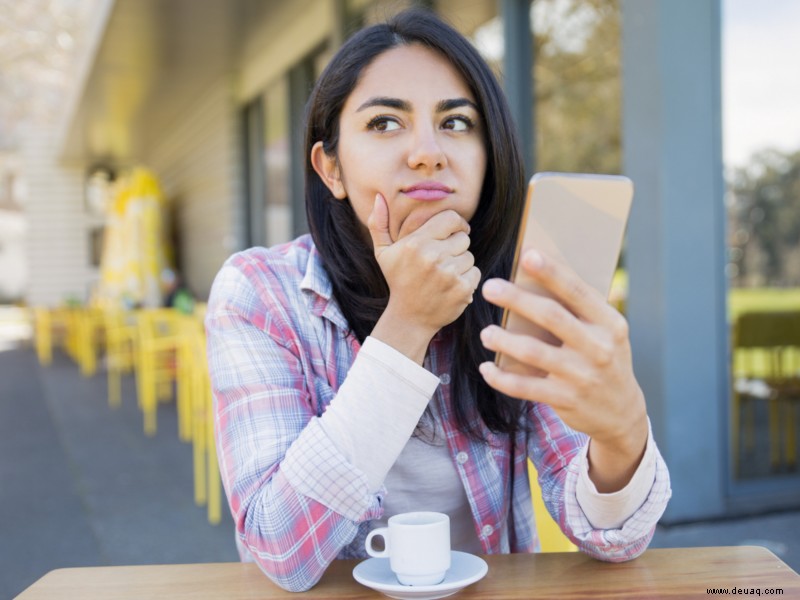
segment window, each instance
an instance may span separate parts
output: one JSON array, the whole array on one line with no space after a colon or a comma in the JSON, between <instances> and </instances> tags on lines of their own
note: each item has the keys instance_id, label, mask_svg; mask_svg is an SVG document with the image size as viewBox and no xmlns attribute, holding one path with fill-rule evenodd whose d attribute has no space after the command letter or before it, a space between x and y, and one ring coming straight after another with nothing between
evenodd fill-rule
<instances>
[{"instance_id":1,"label":"window","mask_svg":"<svg viewBox=\"0 0 800 600\"><path fill-rule=\"evenodd\" d=\"M260 96L246 106L243 112L243 127L246 163L246 204L244 228L247 246L271 246L286 242L308 231L304 202L303 112L315 80L330 57L326 47L313 53L268 85Z\"/></svg>"},{"instance_id":2,"label":"window","mask_svg":"<svg viewBox=\"0 0 800 600\"><path fill-rule=\"evenodd\" d=\"M800 403L800 199L800 115L795 98L800 89L796 77L786 77L794 68L794 59L800 48L794 25L800 17L800 6L790 0L781 0L759 7L742 0L725 0L723 7L723 139L726 182L728 311L731 346L731 461L734 480L741 482L769 481L772 491L778 484L797 487L797 440L800 430L797 414Z\"/></svg>"},{"instance_id":3,"label":"window","mask_svg":"<svg viewBox=\"0 0 800 600\"><path fill-rule=\"evenodd\" d=\"M288 241L293 237L292 205L290 172L291 152L291 142L289 136L289 88L287 78L282 77L267 89L262 97L263 107L263 133L262 166L264 174L263 210L265 245L270 246Z\"/></svg>"}]
</instances>

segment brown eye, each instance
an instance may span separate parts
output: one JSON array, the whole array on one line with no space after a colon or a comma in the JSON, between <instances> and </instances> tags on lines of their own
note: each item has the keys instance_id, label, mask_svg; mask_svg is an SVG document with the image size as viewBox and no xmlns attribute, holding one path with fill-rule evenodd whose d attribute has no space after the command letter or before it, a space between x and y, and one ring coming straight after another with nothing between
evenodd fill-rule
<instances>
[{"instance_id":1,"label":"brown eye","mask_svg":"<svg viewBox=\"0 0 800 600\"><path fill-rule=\"evenodd\" d=\"M466 131L471 130L474 126L472 120L464 116L453 116L446 119L443 124L443 129L454 131Z\"/></svg>"},{"instance_id":2,"label":"brown eye","mask_svg":"<svg viewBox=\"0 0 800 600\"><path fill-rule=\"evenodd\" d=\"M393 118L384 116L378 116L369 121L367 125L368 129L377 131L382 133L396 130L400 127L399 123Z\"/></svg>"}]
</instances>

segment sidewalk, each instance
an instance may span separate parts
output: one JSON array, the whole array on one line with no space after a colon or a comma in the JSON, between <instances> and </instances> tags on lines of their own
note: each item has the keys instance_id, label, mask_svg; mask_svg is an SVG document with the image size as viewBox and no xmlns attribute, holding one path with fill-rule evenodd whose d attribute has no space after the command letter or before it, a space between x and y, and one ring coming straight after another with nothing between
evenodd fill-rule
<instances>
[{"instance_id":1,"label":"sidewalk","mask_svg":"<svg viewBox=\"0 0 800 600\"><path fill-rule=\"evenodd\" d=\"M54 568L99 565L215 562L238 561L233 538L233 524L226 503L223 507L223 521L214 527L207 522L205 508L193 504L192 446L178 441L174 402L160 406L158 417L158 433L153 439L143 436L141 413L136 406L134 378L123 379L123 407L112 411L106 403L106 378L101 374L89 379L81 377L75 364L58 351L51 366L41 369L32 349L0 351L0 568L0 598L12 598L44 574Z\"/></svg>"},{"instance_id":2,"label":"sidewalk","mask_svg":"<svg viewBox=\"0 0 800 600\"><path fill-rule=\"evenodd\" d=\"M106 404L106 378L101 374L89 379L80 377L76 364L57 351L52 366L41 369L31 348L0 351L0 598L11 598L47 572L55 568L79 566L237 561L232 520L225 504L220 525L208 525L205 508L193 505L191 445L177 441L174 403L159 407L157 437L147 438L143 435L141 414L136 406L134 378L123 379L123 407L114 411ZM766 546L794 569L800 572L800 511L753 518L658 528L652 547L675 547L748 544Z\"/></svg>"}]
</instances>

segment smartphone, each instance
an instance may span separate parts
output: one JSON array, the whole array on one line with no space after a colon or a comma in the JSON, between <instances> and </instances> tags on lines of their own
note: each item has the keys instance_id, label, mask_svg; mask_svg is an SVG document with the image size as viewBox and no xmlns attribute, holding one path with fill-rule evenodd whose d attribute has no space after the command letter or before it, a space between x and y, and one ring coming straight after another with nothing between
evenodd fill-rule
<instances>
[{"instance_id":1,"label":"smartphone","mask_svg":"<svg viewBox=\"0 0 800 600\"><path fill-rule=\"evenodd\" d=\"M633 183L627 176L544 172L535 175L530 179L510 280L525 289L549 297L554 296L536 283L519 264L521 254L531 248L539 250L551 258L569 266L585 281L607 298L620 254L633 196ZM502 327L511 332L532 335L558 346L561 342L556 337L522 317L506 309L502 321ZM532 373L531 369L508 356L498 353L495 362L501 368L514 372Z\"/></svg>"}]
</instances>

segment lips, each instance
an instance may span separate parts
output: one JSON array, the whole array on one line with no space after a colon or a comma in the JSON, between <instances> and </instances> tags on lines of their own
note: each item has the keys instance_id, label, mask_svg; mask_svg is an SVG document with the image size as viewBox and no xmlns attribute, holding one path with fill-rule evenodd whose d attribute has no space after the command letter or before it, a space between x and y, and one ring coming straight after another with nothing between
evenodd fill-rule
<instances>
[{"instance_id":1,"label":"lips","mask_svg":"<svg viewBox=\"0 0 800 600\"><path fill-rule=\"evenodd\" d=\"M422 182L411 186L401 189L402 193L413 199L423 201L431 201L446 199L454 190L448 186L435 182Z\"/></svg>"}]
</instances>

